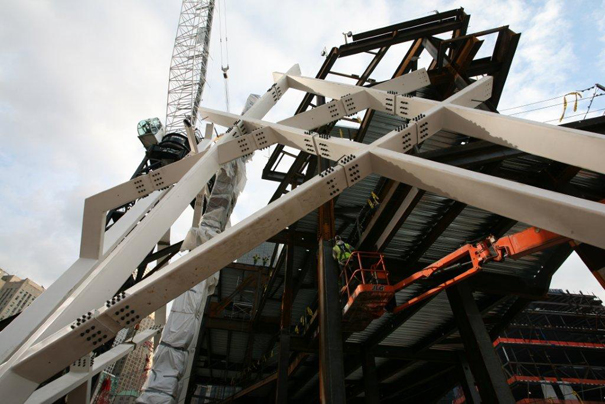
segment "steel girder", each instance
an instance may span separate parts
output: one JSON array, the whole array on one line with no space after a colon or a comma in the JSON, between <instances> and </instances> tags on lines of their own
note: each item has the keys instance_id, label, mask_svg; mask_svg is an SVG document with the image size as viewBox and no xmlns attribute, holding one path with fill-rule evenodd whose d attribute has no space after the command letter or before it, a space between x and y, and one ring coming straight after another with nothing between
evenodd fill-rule
<instances>
[{"instance_id":1,"label":"steel girder","mask_svg":"<svg viewBox=\"0 0 605 404\"><path fill-rule=\"evenodd\" d=\"M406 151L444 128L605 174L605 163L596 158L605 151L605 140L593 134L501 116L460 106L463 101L488 99L491 95L491 78L480 80L442 103L407 96L396 90L413 91L427 84L426 72L418 71L372 88L350 86L302 77L294 69L286 74L276 74L277 81L257 104L255 113L241 116L201 108L199 113L209 121L232 127L215 145L181 162L180 171L164 178L143 191L149 193L163 185L170 188L156 204L150 207L145 219L129 229L126 221L112 250L107 249L98 233L99 220L85 220L83 243L83 259L91 260L100 278L83 277L80 297L81 305L55 309L45 329L55 331L44 339L25 336L19 343L1 347L4 352L14 352L16 346L22 347L3 367L0 374L0 389L11 402L23 402L37 385L94 349L96 345L149 314L291 224L371 174L375 173L465 203L543 228L598 247L605 247L605 240L601 232L605 224L604 205L407 155ZM292 147L334 161L335 165L215 238L111 300L116 288L108 276L127 277L202 188L220 165L277 143ZM408 118L410 122L369 145L318 135L312 129L368 108ZM336 98L331 102L278 124L260 120L289 87ZM95 218L105 217L103 210L116 205L117 195L105 194L108 203L92 204ZM93 280L99 281L96 295L89 297L87 288ZM510 131L510 126L522 133L532 132L533 138L528 139ZM74 310L86 313L70 326L66 322L74 319ZM95 340L86 339L94 329ZM544 143L547 137L558 141ZM142 196L137 192L131 194L133 198ZM106 306L95 309L108 299ZM39 316L42 322L49 317Z\"/></svg>"}]
</instances>

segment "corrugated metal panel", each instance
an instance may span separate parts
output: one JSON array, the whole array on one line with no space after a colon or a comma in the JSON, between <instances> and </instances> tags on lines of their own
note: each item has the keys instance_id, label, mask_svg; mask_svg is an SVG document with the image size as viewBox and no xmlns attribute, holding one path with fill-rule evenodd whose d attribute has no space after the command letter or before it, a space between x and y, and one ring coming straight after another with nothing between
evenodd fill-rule
<instances>
[{"instance_id":1,"label":"corrugated metal panel","mask_svg":"<svg viewBox=\"0 0 605 404\"><path fill-rule=\"evenodd\" d=\"M229 355L229 361L236 363L243 363L245 358L245 348L247 345L249 337L247 333L239 332L231 332L231 347ZM264 337L261 334L260 338Z\"/></svg>"},{"instance_id":2,"label":"corrugated metal panel","mask_svg":"<svg viewBox=\"0 0 605 404\"><path fill-rule=\"evenodd\" d=\"M264 242L257 247L253 249L236 260L236 262L250 265L254 265L254 261L253 257L258 254L261 258L263 257L267 257L271 258L273 254L274 249L276 245L275 243Z\"/></svg>"}]
</instances>

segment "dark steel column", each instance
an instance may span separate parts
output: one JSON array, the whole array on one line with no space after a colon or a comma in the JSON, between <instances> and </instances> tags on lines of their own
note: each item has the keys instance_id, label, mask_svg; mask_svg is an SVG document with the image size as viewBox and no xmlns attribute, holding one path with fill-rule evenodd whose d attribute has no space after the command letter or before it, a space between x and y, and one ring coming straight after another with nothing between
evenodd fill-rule
<instances>
[{"instance_id":1,"label":"dark steel column","mask_svg":"<svg viewBox=\"0 0 605 404\"><path fill-rule=\"evenodd\" d=\"M342 320L342 309L340 304L338 279L339 275L339 268L332 256L332 240L335 236L334 229L334 201L331 200L319 208L318 273L319 323L319 360L320 402L326 404L342 404L346 403L345 379L343 359ZM322 157L319 161L320 171L329 167L330 162Z\"/></svg>"},{"instance_id":2,"label":"dark steel column","mask_svg":"<svg viewBox=\"0 0 605 404\"><path fill-rule=\"evenodd\" d=\"M371 351L363 349L362 354L362 366L364 383L365 401L366 404L378 404L380 403L378 378L376 369L375 358Z\"/></svg>"},{"instance_id":3,"label":"dark steel column","mask_svg":"<svg viewBox=\"0 0 605 404\"><path fill-rule=\"evenodd\" d=\"M320 239L318 263L318 280L320 327L319 331L320 343L320 367L319 371L320 385L320 398L322 403L331 404L346 403L344 376L342 332L341 328L342 316L339 298L338 275L339 268L331 256L332 248L331 241Z\"/></svg>"},{"instance_id":4,"label":"dark steel column","mask_svg":"<svg viewBox=\"0 0 605 404\"><path fill-rule=\"evenodd\" d=\"M478 386L480 395L483 402L492 403L515 403L514 399L505 377L501 363L495 352L490 338L485 328L481 314L478 309L469 286L465 281L446 290L447 294L465 349L467 359Z\"/></svg>"},{"instance_id":5,"label":"dark steel column","mask_svg":"<svg viewBox=\"0 0 605 404\"><path fill-rule=\"evenodd\" d=\"M465 396L465 404L477 404L481 403L480 397L475 385L475 380L472 374L469 364L462 352L459 356L459 380Z\"/></svg>"},{"instance_id":6,"label":"dark steel column","mask_svg":"<svg viewBox=\"0 0 605 404\"><path fill-rule=\"evenodd\" d=\"M290 352L290 333L293 290L293 276L294 254L294 237L293 232L291 232L287 248L286 266L284 276L284 289L282 297L281 316L281 320L278 367L276 397L276 404L284 404L288 402L288 372Z\"/></svg>"}]
</instances>

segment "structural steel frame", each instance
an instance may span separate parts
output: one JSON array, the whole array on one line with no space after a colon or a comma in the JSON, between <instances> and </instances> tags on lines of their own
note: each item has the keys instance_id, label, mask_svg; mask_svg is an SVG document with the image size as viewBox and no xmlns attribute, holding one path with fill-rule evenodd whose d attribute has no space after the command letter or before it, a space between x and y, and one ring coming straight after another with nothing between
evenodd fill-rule
<instances>
[{"instance_id":1,"label":"structural steel frame","mask_svg":"<svg viewBox=\"0 0 605 404\"><path fill-rule=\"evenodd\" d=\"M491 97L492 77L484 78L441 103L408 96L400 91L411 92L429 84L427 72L420 70L371 88L356 87L307 78L294 74L275 74L275 83L256 105L265 114L288 88L294 88L335 99L323 106L278 123L242 116L201 108L200 113L209 121L232 128L221 142L180 164L193 163L185 174L168 176L152 173L164 187L176 183L103 262L105 276L109 271L108 264L118 261L123 276L111 285L105 282L95 288L96 296L87 293L81 306L70 305L49 329L59 329L29 348L2 373L0 389L5 390L7 381L16 378L34 387L92 350L100 342L154 311L221 268L370 174L374 173L564 235L570 238L603 248L605 244L601 229L605 227L605 210L601 204L406 155L406 151L444 128L605 174L605 162L598 157L605 153L605 140L592 134L474 110L459 104L485 101ZM337 164L220 235L126 291L121 298L110 300L121 282L156 243L221 165L276 143L287 145L333 161ZM394 114L411 119L410 124L392 132L370 145L324 137L310 130L367 108ZM104 218L104 211L125 200L102 194L87 200L87 206L96 206L97 218ZM130 187L133 199L155 191L152 187L134 191L142 184L132 181L118 187ZM82 318L70 327L60 322L73 309L86 311ZM103 249L102 239L83 237L83 244L100 253ZM97 234L102 222L85 220L83 235ZM93 326L100 338L90 343L84 336ZM83 258L88 258L87 248L83 248ZM95 310L104 300L108 300L106 305ZM133 317L125 316L123 309Z\"/></svg>"},{"instance_id":2,"label":"structural steel frame","mask_svg":"<svg viewBox=\"0 0 605 404\"><path fill-rule=\"evenodd\" d=\"M407 95L431 83L428 72L419 70L371 87L352 86L301 76L296 65L286 73L274 73L275 83L244 116L200 108L200 115L211 122L232 128L214 144L185 159L86 199L80 258L65 275L0 335L0 351L4 362L0 370L0 389L7 402L24 402L39 385L113 336L121 329L135 323L261 243L373 173L427 191L551 231L596 247L605 248L605 209L602 204L405 154L410 149L441 130L453 131L513 149L605 174L605 139L580 130L547 125L473 109L491 97L495 83L491 76L478 80L441 103ZM274 144L292 147L335 164L246 219L120 294L115 293L215 173L221 165ZM320 135L312 130L367 108L411 120L370 145ZM262 121L263 117L289 88L334 99L326 104L277 123ZM105 233L105 212L137 199L141 199L126 215ZM380 39L372 38L372 47Z\"/></svg>"}]
</instances>

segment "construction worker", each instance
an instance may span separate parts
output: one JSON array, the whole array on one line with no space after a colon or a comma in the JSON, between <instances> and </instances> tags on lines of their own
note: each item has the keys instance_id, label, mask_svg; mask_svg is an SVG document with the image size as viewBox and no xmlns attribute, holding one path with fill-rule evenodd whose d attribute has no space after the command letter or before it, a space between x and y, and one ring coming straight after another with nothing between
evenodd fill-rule
<instances>
[{"instance_id":1,"label":"construction worker","mask_svg":"<svg viewBox=\"0 0 605 404\"><path fill-rule=\"evenodd\" d=\"M344 266L351 255L353 251L352 246L342 240L340 236L336 234L335 239L335 244L333 248L333 252L332 254L334 259L338 262L341 267L345 267Z\"/></svg>"}]
</instances>

